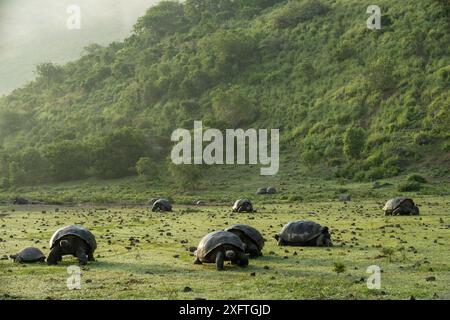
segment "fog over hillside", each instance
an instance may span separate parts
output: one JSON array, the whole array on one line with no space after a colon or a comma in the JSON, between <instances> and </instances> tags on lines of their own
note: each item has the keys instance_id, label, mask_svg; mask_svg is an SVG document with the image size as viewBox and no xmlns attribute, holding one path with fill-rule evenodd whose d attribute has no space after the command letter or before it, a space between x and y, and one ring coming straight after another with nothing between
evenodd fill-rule
<instances>
[{"instance_id":1,"label":"fog over hillside","mask_svg":"<svg viewBox=\"0 0 450 320\"><path fill-rule=\"evenodd\" d=\"M44 0L37 1L25 0L0 0L0 95L7 93L33 79L35 66L42 62L50 62L62 63L78 58L84 47L91 43L97 43L105 45L113 41L120 40L126 37L139 16L143 15L157 0ZM69 5L78 5L81 10L81 30L69 30L66 25L69 15L67 9Z\"/></svg>"}]
</instances>

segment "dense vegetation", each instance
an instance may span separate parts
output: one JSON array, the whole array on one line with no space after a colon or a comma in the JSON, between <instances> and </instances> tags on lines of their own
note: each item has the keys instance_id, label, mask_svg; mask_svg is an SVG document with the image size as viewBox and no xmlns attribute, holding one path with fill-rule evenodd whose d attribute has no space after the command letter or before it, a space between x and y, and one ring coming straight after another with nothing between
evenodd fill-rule
<instances>
[{"instance_id":1,"label":"dense vegetation","mask_svg":"<svg viewBox=\"0 0 450 320\"><path fill-rule=\"evenodd\" d=\"M449 7L446 1L434 0L377 1L383 13L381 30L371 31L366 28L366 5L356 1L308 0L188 0L184 3L163 2L152 8L136 23L133 34L122 43L113 43L106 47L93 44L85 49L85 53L79 60L62 66L49 63L38 65L35 81L0 100L0 143L2 187L74 180L90 177L116 178L134 175L157 176L164 172L171 146L170 135L175 128L192 128L193 120L203 120L205 126L221 128L239 127L279 128L282 134L281 153L300 165L325 168L324 174L359 180L373 180L397 175L411 168L433 165L441 168L438 175L449 174L450 133L449 56ZM183 170L171 167L168 171L190 184L205 173L200 170Z\"/></svg>"}]
</instances>

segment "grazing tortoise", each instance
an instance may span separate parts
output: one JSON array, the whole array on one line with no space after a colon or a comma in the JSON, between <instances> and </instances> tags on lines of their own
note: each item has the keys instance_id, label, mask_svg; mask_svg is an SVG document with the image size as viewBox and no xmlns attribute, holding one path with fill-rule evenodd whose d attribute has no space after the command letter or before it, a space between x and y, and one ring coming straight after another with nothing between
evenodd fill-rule
<instances>
[{"instance_id":1,"label":"grazing tortoise","mask_svg":"<svg viewBox=\"0 0 450 320\"><path fill-rule=\"evenodd\" d=\"M224 230L236 234L244 243L246 245L245 252L249 254L253 258L257 257L262 256L262 250L264 246L265 241L260 232L256 229L250 226L241 224L236 224Z\"/></svg>"},{"instance_id":2,"label":"grazing tortoise","mask_svg":"<svg viewBox=\"0 0 450 320\"><path fill-rule=\"evenodd\" d=\"M267 188L258 188L256 194L259 195L263 195L267 194Z\"/></svg>"},{"instance_id":3,"label":"grazing tortoise","mask_svg":"<svg viewBox=\"0 0 450 320\"><path fill-rule=\"evenodd\" d=\"M398 197L396 198L390 199L385 205L383 209L384 211L386 216L391 215L419 215L419 208L414 204L413 200L408 198L402 197Z\"/></svg>"},{"instance_id":4,"label":"grazing tortoise","mask_svg":"<svg viewBox=\"0 0 450 320\"><path fill-rule=\"evenodd\" d=\"M248 265L248 258L245 253L245 245L238 236L230 232L224 231L218 231L208 234L201 240L195 253L196 258L193 264L211 263L215 263L218 271L224 270L224 261L231 261L231 263L244 267Z\"/></svg>"},{"instance_id":5,"label":"grazing tortoise","mask_svg":"<svg viewBox=\"0 0 450 320\"><path fill-rule=\"evenodd\" d=\"M233 212L256 212L253 208L251 201L247 199L240 199L236 201L233 206Z\"/></svg>"},{"instance_id":6,"label":"grazing tortoise","mask_svg":"<svg viewBox=\"0 0 450 320\"><path fill-rule=\"evenodd\" d=\"M67 255L72 255L78 258L79 265L86 265L88 261L95 261L93 254L97 247L95 236L87 229L80 226L70 225L57 230L50 239L50 247L51 251L47 259L47 263L50 265L55 265L62 260L62 256Z\"/></svg>"},{"instance_id":7,"label":"grazing tortoise","mask_svg":"<svg viewBox=\"0 0 450 320\"><path fill-rule=\"evenodd\" d=\"M165 199L158 199L153 203L152 210L154 212L171 212L172 210L172 206L169 200Z\"/></svg>"},{"instance_id":8,"label":"grazing tortoise","mask_svg":"<svg viewBox=\"0 0 450 320\"><path fill-rule=\"evenodd\" d=\"M279 235L276 235L275 238L278 242L278 246L332 246L331 237L327 227L323 227L319 224L314 222L305 220L299 221L294 221L287 224L283 227Z\"/></svg>"},{"instance_id":9,"label":"grazing tortoise","mask_svg":"<svg viewBox=\"0 0 450 320\"><path fill-rule=\"evenodd\" d=\"M30 201L24 198L20 197L16 197L13 201L13 204L16 205L26 205L30 204Z\"/></svg>"},{"instance_id":10,"label":"grazing tortoise","mask_svg":"<svg viewBox=\"0 0 450 320\"><path fill-rule=\"evenodd\" d=\"M28 248L23 249L16 254L14 255L10 255L10 258L14 260L15 262L20 263L29 263L44 262L46 258L42 251L36 248L32 247L28 247Z\"/></svg>"}]
</instances>

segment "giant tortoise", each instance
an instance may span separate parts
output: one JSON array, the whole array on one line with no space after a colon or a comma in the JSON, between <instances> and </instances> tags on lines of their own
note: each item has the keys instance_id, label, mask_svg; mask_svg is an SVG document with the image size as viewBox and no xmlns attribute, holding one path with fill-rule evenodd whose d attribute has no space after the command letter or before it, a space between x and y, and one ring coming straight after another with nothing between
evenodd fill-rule
<instances>
[{"instance_id":1,"label":"giant tortoise","mask_svg":"<svg viewBox=\"0 0 450 320\"><path fill-rule=\"evenodd\" d=\"M413 200L408 198L402 197L395 197L397 198L390 199L385 205L383 209L385 213L386 216L391 215L419 215L419 208L414 204Z\"/></svg>"},{"instance_id":2,"label":"giant tortoise","mask_svg":"<svg viewBox=\"0 0 450 320\"><path fill-rule=\"evenodd\" d=\"M299 221L294 221L287 224L283 227L279 235L276 235L275 238L278 242L278 246L332 246L331 237L328 230L328 227L323 227L319 224L311 221L305 220L301 220Z\"/></svg>"},{"instance_id":3,"label":"giant tortoise","mask_svg":"<svg viewBox=\"0 0 450 320\"><path fill-rule=\"evenodd\" d=\"M74 225L70 225L57 230L50 239L50 247L51 251L47 259L47 263L50 265L55 265L62 260L62 256L67 255L72 255L77 258L80 265L86 265L88 261L95 261L93 254L97 247L95 236L87 229L83 227Z\"/></svg>"},{"instance_id":4,"label":"giant tortoise","mask_svg":"<svg viewBox=\"0 0 450 320\"><path fill-rule=\"evenodd\" d=\"M165 199L158 199L153 203L152 210L154 212L171 212L172 210L172 206L169 200Z\"/></svg>"},{"instance_id":5,"label":"giant tortoise","mask_svg":"<svg viewBox=\"0 0 450 320\"><path fill-rule=\"evenodd\" d=\"M253 258L257 257L262 256L262 250L264 246L265 241L260 232L256 229L248 225L240 224L236 224L224 230L236 234L244 243L246 245L245 252L249 254Z\"/></svg>"},{"instance_id":6,"label":"giant tortoise","mask_svg":"<svg viewBox=\"0 0 450 320\"><path fill-rule=\"evenodd\" d=\"M253 208L251 201L248 199L239 199L234 203L233 208L232 207L233 212L256 212Z\"/></svg>"},{"instance_id":7,"label":"giant tortoise","mask_svg":"<svg viewBox=\"0 0 450 320\"><path fill-rule=\"evenodd\" d=\"M195 264L210 263L215 263L218 271L224 270L224 261L231 261L231 263L244 267L248 265L248 258L245 253L245 245L238 236L230 232L224 231L218 231L208 234L201 240L195 253L196 258L194 262Z\"/></svg>"},{"instance_id":8,"label":"giant tortoise","mask_svg":"<svg viewBox=\"0 0 450 320\"><path fill-rule=\"evenodd\" d=\"M36 248L32 247L28 247L23 249L16 254L10 256L11 259L18 263L29 263L44 262L46 258L42 251Z\"/></svg>"}]
</instances>

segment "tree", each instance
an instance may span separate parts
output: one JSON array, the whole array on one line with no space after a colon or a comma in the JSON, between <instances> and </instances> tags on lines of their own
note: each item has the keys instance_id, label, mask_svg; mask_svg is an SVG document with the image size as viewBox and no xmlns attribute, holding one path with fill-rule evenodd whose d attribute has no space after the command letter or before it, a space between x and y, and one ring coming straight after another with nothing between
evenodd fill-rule
<instances>
[{"instance_id":1,"label":"tree","mask_svg":"<svg viewBox=\"0 0 450 320\"><path fill-rule=\"evenodd\" d=\"M51 177L57 181L67 181L85 178L88 165L88 156L87 149L83 144L73 141L67 141L69 140L55 143L47 147L44 154L49 162Z\"/></svg>"},{"instance_id":2,"label":"tree","mask_svg":"<svg viewBox=\"0 0 450 320\"><path fill-rule=\"evenodd\" d=\"M152 177L154 178L158 176L158 167L154 161L148 157L141 157L136 164L136 170L139 176L142 177Z\"/></svg>"},{"instance_id":3,"label":"tree","mask_svg":"<svg viewBox=\"0 0 450 320\"><path fill-rule=\"evenodd\" d=\"M344 147L344 152L348 159L355 159L359 158L365 146L366 133L362 128L358 127L349 127L345 132L343 137Z\"/></svg>"},{"instance_id":4,"label":"tree","mask_svg":"<svg viewBox=\"0 0 450 320\"><path fill-rule=\"evenodd\" d=\"M109 134L94 143L93 147L93 167L99 177L104 178L118 178L130 175L136 172L136 163L145 154L145 144L144 137L138 132L130 128L123 128Z\"/></svg>"},{"instance_id":5,"label":"tree","mask_svg":"<svg viewBox=\"0 0 450 320\"><path fill-rule=\"evenodd\" d=\"M195 164L188 165L184 164L178 165L173 164L169 158L168 163L168 168L171 175L174 178L175 182L179 187L184 188L196 189L200 180L203 176L205 168L206 169L204 165L193 165Z\"/></svg>"},{"instance_id":6,"label":"tree","mask_svg":"<svg viewBox=\"0 0 450 320\"><path fill-rule=\"evenodd\" d=\"M254 101L248 97L240 87L234 86L226 90L218 89L212 93L212 104L215 120L219 122L219 124L223 125L229 128L239 128L254 121L258 116L258 111Z\"/></svg>"},{"instance_id":7,"label":"tree","mask_svg":"<svg viewBox=\"0 0 450 320\"><path fill-rule=\"evenodd\" d=\"M51 84L61 80L63 75L63 71L62 67L52 63L48 62L49 63L42 63L36 66L36 72L38 76L38 77L42 79L46 85L47 88L49 88Z\"/></svg>"},{"instance_id":8,"label":"tree","mask_svg":"<svg viewBox=\"0 0 450 320\"><path fill-rule=\"evenodd\" d=\"M49 171L48 161L42 155L37 149L33 148L26 148L26 149L13 156L13 160L9 164L9 170L10 180L12 184L19 185L34 185L46 182L48 181Z\"/></svg>"},{"instance_id":9,"label":"tree","mask_svg":"<svg viewBox=\"0 0 450 320\"><path fill-rule=\"evenodd\" d=\"M187 21L184 15L184 5L174 1L162 1L157 5L150 8L145 15L140 18L134 27L135 32L139 33L147 30L154 34L158 39L171 34L185 30L187 26Z\"/></svg>"},{"instance_id":10,"label":"tree","mask_svg":"<svg viewBox=\"0 0 450 320\"><path fill-rule=\"evenodd\" d=\"M238 31L229 31L221 30L204 39L201 43L203 54L206 58L202 59L205 61L212 60L219 73L225 75L233 75L242 70L247 66L254 61L256 49L256 43L253 37Z\"/></svg>"}]
</instances>

